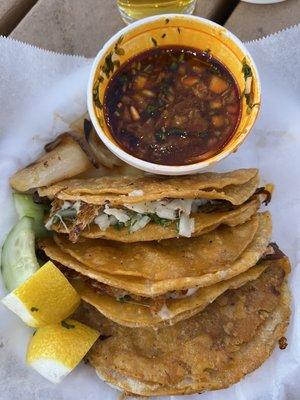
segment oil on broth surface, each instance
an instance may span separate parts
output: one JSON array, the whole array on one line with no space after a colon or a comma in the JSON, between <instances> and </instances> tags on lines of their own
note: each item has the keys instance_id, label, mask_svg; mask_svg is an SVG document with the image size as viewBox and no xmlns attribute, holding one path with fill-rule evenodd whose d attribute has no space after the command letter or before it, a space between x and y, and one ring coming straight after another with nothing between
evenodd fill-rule
<instances>
[{"instance_id":1,"label":"oil on broth surface","mask_svg":"<svg viewBox=\"0 0 300 400\"><path fill-rule=\"evenodd\" d=\"M219 152L223 148L233 135L239 121L241 108L240 96L237 84L229 71L207 51L200 52L192 48L172 46L173 47L156 47L140 54L127 61L112 78L105 93L104 104L105 117L111 133L115 139L124 150L138 158L151 162L164 165L185 165L204 160Z\"/></svg>"}]
</instances>

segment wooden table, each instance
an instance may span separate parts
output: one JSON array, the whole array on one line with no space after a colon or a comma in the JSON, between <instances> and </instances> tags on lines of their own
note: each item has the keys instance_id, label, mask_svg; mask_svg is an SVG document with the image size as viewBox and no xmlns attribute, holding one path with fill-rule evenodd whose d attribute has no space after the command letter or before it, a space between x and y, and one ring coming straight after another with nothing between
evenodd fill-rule
<instances>
[{"instance_id":1,"label":"wooden table","mask_svg":"<svg viewBox=\"0 0 300 400\"><path fill-rule=\"evenodd\" d=\"M124 24L119 15L115 0L0 0L0 34L9 35L13 38L33 44L53 51L74 54L80 54L89 57L93 57L106 40ZM252 40L275 32L300 22L300 0L287 0L281 3L270 5L258 5L246 3L236 0L199 0L194 14L205 17L224 25L243 40Z\"/></svg>"}]
</instances>

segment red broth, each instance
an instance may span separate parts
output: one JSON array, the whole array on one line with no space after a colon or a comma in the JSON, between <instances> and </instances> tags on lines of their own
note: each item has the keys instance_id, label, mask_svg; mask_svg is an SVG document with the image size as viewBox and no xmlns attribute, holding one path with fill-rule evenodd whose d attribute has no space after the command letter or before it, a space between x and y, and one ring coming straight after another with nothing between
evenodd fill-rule
<instances>
[{"instance_id":1,"label":"red broth","mask_svg":"<svg viewBox=\"0 0 300 400\"><path fill-rule=\"evenodd\" d=\"M157 164L168 165L186 165L207 159L219 152L232 137L239 122L241 107L240 93L236 81L229 71L219 61L212 57L209 51L198 51L192 48L172 46L173 47L157 47L142 53L132 58L122 65L117 72L111 79L106 90L104 101L104 111L107 124L113 137L126 152L140 159Z\"/></svg>"}]
</instances>

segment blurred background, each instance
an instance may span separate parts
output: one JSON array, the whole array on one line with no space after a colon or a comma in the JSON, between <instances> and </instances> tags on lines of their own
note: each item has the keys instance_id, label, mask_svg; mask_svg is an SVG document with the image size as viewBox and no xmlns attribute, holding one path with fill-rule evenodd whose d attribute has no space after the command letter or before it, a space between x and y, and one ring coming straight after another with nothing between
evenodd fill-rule
<instances>
[{"instance_id":1,"label":"blurred background","mask_svg":"<svg viewBox=\"0 0 300 400\"><path fill-rule=\"evenodd\" d=\"M0 34L44 48L57 52L82 55L92 58L107 39L125 24L121 16L127 21L146 15L174 11L192 13L207 18L223 25L237 35L241 40L246 41L257 39L296 24L300 22L300 0L288 0L270 4L254 4L258 3L265 3L267 0L249 0L245 1L231 0L159 0L153 1L147 0L0 0Z\"/></svg>"}]
</instances>

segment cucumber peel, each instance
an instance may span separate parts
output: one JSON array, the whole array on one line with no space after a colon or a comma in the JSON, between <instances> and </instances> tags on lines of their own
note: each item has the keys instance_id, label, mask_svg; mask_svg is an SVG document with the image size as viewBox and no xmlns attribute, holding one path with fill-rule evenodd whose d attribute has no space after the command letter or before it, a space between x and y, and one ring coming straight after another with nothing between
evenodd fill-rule
<instances>
[{"instance_id":1,"label":"cucumber peel","mask_svg":"<svg viewBox=\"0 0 300 400\"><path fill-rule=\"evenodd\" d=\"M34 222L33 227L36 238L41 238L49 235L48 231L44 225L44 214L46 209L46 205L38 204L34 203L32 196L27 194L14 193L13 196L15 206L19 219L25 216L33 218Z\"/></svg>"},{"instance_id":2,"label":"cucumber peel","mask_svg":"<svg viewBox=\"0 0 300 400\"><path fill-rule=\"evenodd\" d=\"M2 249L1 262L1 266L2 274L5 285L9 292L12 291L24 282L40 268L36 257L35 250L34 219L26 216L23 216L13 227L7 236Z\"/></svg>"}]
</instances>

